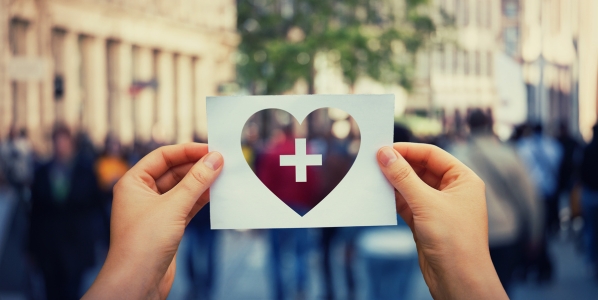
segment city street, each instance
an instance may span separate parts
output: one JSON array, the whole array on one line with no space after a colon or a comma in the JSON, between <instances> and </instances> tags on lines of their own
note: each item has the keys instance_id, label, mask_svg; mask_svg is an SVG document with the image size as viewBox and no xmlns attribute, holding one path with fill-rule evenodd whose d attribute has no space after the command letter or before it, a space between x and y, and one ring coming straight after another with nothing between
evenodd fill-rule
<instances>
[{"instance_id":1,"label":"city street","mask_svg":"<svg viewBox=\"0 0 598 300\"><path fill-rule=\"evenodd\" d=\"M220 237L220 256L218 262L217 288L215 294L215 299L270 299L271 295L268 274L268 253L267 236L264 231L250 231L246 232L228 231L222 231ZM564 238L558 238L550 243L550 251L555 263L555 281L551 284L539 285L531 283L517 284L514 289L512 299L565 299L588 300L595 299L598 294L598 282L592 279L580 253L575 247L573 242ZM309 299L321 299L323 295L321 283L321 269L319 265L319 256L314 253L310 257L310 286ZM411 285L413 289L408 299L422 300L431 298L419 269L413 275ZM358 278L358 291L361 299L366 299L363 278ZM337 287L343 284L337 280Z\"/></svg>"}]
</instances>

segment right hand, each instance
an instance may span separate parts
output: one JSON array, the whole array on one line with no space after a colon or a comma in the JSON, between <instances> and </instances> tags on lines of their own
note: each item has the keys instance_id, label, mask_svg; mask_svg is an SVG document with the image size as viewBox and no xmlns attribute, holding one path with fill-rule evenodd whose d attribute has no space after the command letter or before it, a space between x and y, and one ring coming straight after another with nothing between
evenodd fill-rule
<instances>
[{"instance_id":1,"label":"right hand","mask_svg":"<svg viewBox=\"0 0 598 300\"><path fill-rule=\"evenodd\" d=\"M431 145L407 143L397 143L392 147L382 147L377 155L380 168L395 189L397 211L411 229L416 243L421 271L433 297L437 299L508 299L496 273L490 257L488 245L488 225L484 183L476 174L451 155L437 147Z\"/></svg>"}]
</instances>

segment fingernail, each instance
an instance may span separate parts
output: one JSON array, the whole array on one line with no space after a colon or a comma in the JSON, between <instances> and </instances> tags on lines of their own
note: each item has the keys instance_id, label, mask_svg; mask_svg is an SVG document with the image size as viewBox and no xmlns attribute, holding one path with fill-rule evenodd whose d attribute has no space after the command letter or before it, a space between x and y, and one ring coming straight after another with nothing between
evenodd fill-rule
<instances>
[{"instance_id":1,"label":"fingernail","mask_svg":"<svg viewBox=\"0 0 598 300\"><path fill-rule=\"evenodd\" d=\"M396 161L398 157L393 149L387 146L381 148L378 154L378 158L381 164L386 167Z\"/></svg>"},{"instance_id":2,"label":"fingernail","mask_svg":"<svg viewBox=\"0 0 598 300\"><path fill-rule=\"evenodd\" d=\"M211 152L207 154L207 155L204 159L203 163L209 168L213 170L217 170L222 164L223 163L223 159L222 155L218 152Z\"/></svg>"}]
</instances>

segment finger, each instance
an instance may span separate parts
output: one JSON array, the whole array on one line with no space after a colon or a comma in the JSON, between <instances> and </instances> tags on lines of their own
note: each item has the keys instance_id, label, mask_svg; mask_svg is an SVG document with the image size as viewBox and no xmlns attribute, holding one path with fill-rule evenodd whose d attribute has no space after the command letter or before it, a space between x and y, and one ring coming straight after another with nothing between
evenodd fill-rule
<instances>
[{"instance_id":1,"label":"finger","mask_svg":"<svg viewBox=\"0 0 598 300\"><path fill-rule=\"evenodd\" d=\"M160 195L167 192L180 182L193 166L196 163L186 163L181 165L174 167L170 169L156 180L156 186Z\"/></svg>"},{"instance_id":2,"label":"finger","mask_svg":"<svg viewBox=\"0 0 598 300\"><path fill-rule=\"evenodd\" d=\"M195 203L188 215L186 220L186 224L188 224L203 207L209 202L209 188L207 191L203 193L200 197Z\"/></svg>"},{"instance_id":3,"label":"finger","mask_svg":"<svg viewBox=\"0 0 598 300\"><path fill-rule=\"evenodd\" d=\"M397 212L409 227L413 230L413 214L409 205L403 196L396 190L395 189L396 208Z\"/></svg>"},{"instance_id":4,"label":"finger","mask_svg":"<svg viewBox=\"0 0 598 300\"><path fill-rule=\"evenodd\" d=\"M441 178L448 172L457 169L466 169L468 168L452 155L436 146L427 144L409 143L394 143L394 149L398 151L404 159L413 165L419 165L425 167L433 174Z\"/></svg>"},{"instance_id":5,"label":"finger","mask_svg":"<svg viewBox=\"0 0 598 300\"><path fill-rule=\"evenodd\" d=\"M130 172L134 175L149 175L151 179L155 180L159 178L170 169L179 165L189 163L195 163L205 155L208 151L208 147L206 144L194 143L187 143L185 144L163 146L153 151L141 159L136 165L131 168Z\"/></svg>"},{"instance_id":6,"label":"finger","mask_svg":"<svg viewBox=\"0 0 598 300\"><path fill-rule=\"evenodd\" d=\"M168 192L164 195L172 196L177 202L182 201L186 212L188 215L190 213L200 197L210 186L221 171L223 163L223 159L221 154L217 152L210 152L192 167L182 180ZM206 203L198 203L202 206Z\"/></svg>"},{"instance_id":7,"label":"finger","mask_svg":"<svg viewBox=\"0 0 598 300\"><path fill-rule=\"evenodd\" d=\"M440 185L442 179L428 171L429 170L425 167L418 165L410 164L413 169L420 178L423 181L429 186L435 189L438 189Z\"/></svg>"},{"instance_id":8,"label":"finger","mask_svg":"<svg viewBox=\"0 0 598 300\"><path fill-rule=\"evenodd\" d=\"M422 198L421 194L430 188L419 178L411 166L397 151L390 147L383 147L378 151L377 155L379 166L386 177L390 182L405 199L409 204L413 199Z\"/></svg>"}]
</instances>

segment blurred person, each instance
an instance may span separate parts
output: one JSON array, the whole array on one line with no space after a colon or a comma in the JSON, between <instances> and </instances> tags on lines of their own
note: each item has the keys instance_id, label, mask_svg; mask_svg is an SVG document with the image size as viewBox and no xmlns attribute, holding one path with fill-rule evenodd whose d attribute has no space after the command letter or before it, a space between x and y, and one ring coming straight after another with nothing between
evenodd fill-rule
<instances>
[{"instance_id":1,"label":"blurred person","mask_svg":"<svg viewBox=\"0 0 598 300\"><path fill-rule=\"evenodd\" d=\"M357 255L356 246L356 242L360 231L360 227L326 227L321 229L321 234L322 266L324 278L325 299L335 299L335 292L332 268L333 254L333 247L336 241L343 245L341 260L346 290L346 299L356 299L355 259ZM325 153L326 157L329 162L329 167L324 170L321 175L322 180L326 181L325 186L340 182L344 176L348 173L352 165L353 160L351 156L351 144L356 143L360 146L361 141L360 136L352 133L347 138L341 139L335 138L330 132L326 135L322 134L319 140L321 150L316 153Z\"/></svg>"},{"instance_id":2,"label":"blurred person","mask_svg":"<svg viewBox=\"0 0 598 300\"><path fill-rule=\"evenodd\" d=\"M264 185L300 215L307 213L315 204L316 198L308 193L313 188L306 188L318 183L318 174L311 168L307 168L307 177L310 181L290 184L295 182L295 168L281 168L278 173L270 171L280 167L280 155L295 152L295 141L293 133L293 126L289 125L273 134L264 151L256 160L256 173ZM293 228L289 229L270 229L271 272L274 286L273 295L275 299L286 299L291 283L296 293L298 298L305 298L307 291L307 287L309 239L309 231L305 228ZM291 247L295 261L292 280L284 280L283 265L284 251Z\"/></svg>"},{"instance_id":3,"label":"blurred person","mask_svg":"<svg viewBox=\"0 0 598 300\"><path fill-rule=\"evenodd\" d=\"M508 294L511 289L513 272L528 250L539 244L542 238L542 230L543 226L540 211L540 206L535 188L514 149L506 144L502 143L493 133L491 120L482 110L476 109L471 112L467 120L471 135L468 142L454 146L451 150L452 154L475 172L486 183L486 200L488 211L489 244L491 257L501 282Z\"/></svg>"},{"instance_id":4,"label":"blurred person","mask_svg":"<svg viewBox=\"0 0 598 300\"><path fill-rule=\"evenodd\" d=\"M325 297L327 299L335 299L336 295L334 285L332 266L333 259L332 255L334 243L339 242L343 245L342 260L343 273L345 282L347 299L352 299L356 298L355 260L357 255L357 240L361 233L361 228L357 227L327 227L322 229L321 235L322 253L322 257ZM329 180L333 177L337 177L347 173L347 168L351 167L350 161L348 153L344 153L345 149L350 151L350 147L343 146L342 143L352 143L356 141L360 141L360 136L356 136L352 133L348 138L342 141L333 140L332 144L327 155L335 156L337 162L335 168L329 169L323 177ZM408 128L400 124L395 124L393 130L393 142L408 142L412 140L412 133ZM330 180L334 182L338 182L343 178L339 178Z\"/></svg>"},{"instance_id":5,"label":"blurred person","mask_svg":"<svg viewBox=\"0 0 598 300\"><path fill-rule=\"evenodd\" d=\"M529 124L525 123L523 124L517 125L515 126L510 138L509 141L515 145L519 142L521 138L523 138L526 133L527 132L532 130L529 128Z\"/></svg>"},{"instance_id":6,"label":"blurred person","mask_svg":"<svg viewBox=\"0 0 598 300\"><path fill-rule=\"evenodd\" d=\"M0 144L0 163L3 167L6 179L13 188L19 198L22 200L29 201L29 187L33 178L34 165L33 160L33 153L31 144L27 136L27 131L24 129L18 130L14 126L10 131L8 138L4 143Z\"/></svg>"},{"instance_id":7,"label":"blurred person","mask_svg":"<svg viewBox=\"0 0 598 300\"><path fill-rule=\"evenodd\" d=\"M6 179L1 164L0 167L0 299L8 298L17 295L26 299L31 298L29 279L30 278L29 265L27 257L27 234L29 224L28 219L28 206L23 199L19 198L15 190Z\"/></svg>"},{"instance_id":8,"label":"blurred person","mask_svg":"<svg viewBox=\"0 0 598 300\"><path fill-rule=\"evenodd\" d=\"M593 128L593 139L586 147L583 152L583 157L581 165L582 202L582 212L584 220L584 237L589 259L593 267L597 280L598 278L598 122Z\"/></svg>"},{"instance_id":9,"label":"blurred person","mask_svg":"<svg viewBox=\"0 0 598 300\"><path fill-rule=\"evenodd\" d=\"M89 135L86 131L82 131L82 130L77 132L74 139L75 143L74 144L79 156L85 157L86 159L95 160L99 153L98 154Z\"/></svg>"},{"instance_id":10,"label":"blurred person","mask_svg":"<svg viewBox=\"0 0 598 300\"><path fill-rule=\"evenodd\" d=\"M83 273L95 263L95 249L98 239L106 235L100 225L102 216L101 195L92 160L83 153L77 153L70 131L66 126L58 124L53 130L52 137L54 151L52 159L38 168L35 173L32 188L32 197L30 240L30 252L35 263L40 269L44 277L47 299L78 299L80 283Z\"/></svg>"},{"instance_id":11,"label":"blurred person","mask_svg":"<svg viewBox=\"0 0 598 300\"><path fill-rule=\"evenodd\" d=\"M118 139L112 135L106 136L104 152L98 158L95 163L95 169L97 176L102 199L102 205L104 209L102 216L103 216L101 226L106 235L103 239L102 244L106 247L108 246L109 238L109 225L112 197L113 199L113 188L116 183L126 172L129 168L129 166L123 155L121 145Z\"/></svg>"},{"instance_id":12,"label":"blurred person","mask_svg":"<svg viewBox=\"0 0 598 300\"><path fill-rule=\"evenodd\" d=\"M557 137L557 139L563 150L562 160L559 166L557 193L559 200L565 200L570 208L570 213L566 217L572 219L580 216L581 207L580 202L579 170L583 148L583 144L571 135L569 128L566 122L562 121L559 125L559 131Z\"/></svg>"},{"instance_id":13,"label":"blurred person","mask_svg":"<svg viewBox=\"0 0 598 300\"><path fill-rule=\"evenodd\" d=\"M518 129L519 138L514 144L518 154L530 177L541 200L543 213L544 225L544 234L540 242L534 250L534 254L525 258L522 275L524 279L533 271L537 272L536 280L541 283L551 281L553 277L553 264L552 259L548 252L548 238L560 228L560 222L558 208L559 203L558 186L558 174L563 155L563 151L561 146L556 139L544 134L542 124L533 125L529 124L525 124Z\"/></svg>"},{"instance_id":14,"label":"blurred person","mask_svg":"<svg viewBox=\"0 0 598 300\"><path fill-rule=\"evenodd\" d=\"M560 122L557 140L561 146L562 150L562 157L560 165L559 165L557 194L559 194L571 192L578 178L578 170L582 148L582 144L570 134L569 126L564 122Z\"/></svg>"},{"instance_id":15,"label":"blurred person","mask_svg":"<svg viewBox=\"0 0 598 300\"><path fill-rule=\"evenodd\" d=\"M214 292L216 274L217 244L218 230L211 230L210 223L209 203L207 203L202 210L199 211L186 227L177 255L177 265L180 266L177 270L177 277L173 285L173 293L169 296L173 299L212 299Z\"/></svg>"},{"instance_id":16,"label":"blurred person","mask_svg":"<svg viewBox=\"0 0 598 300\"><path fill-rule=\"evenodd\" d=\"M127 162L123 157L123 155L120 142L114 136L110 135L106 138L104 151L103 153L96 162L96 167L100 188L105 193L108 200L112 200L112 190L117 181L125 174L129 167Z\"/></svg>"},{"instance_id":17,"label":"blurred person","mask_svg":"<svg viewBox=\"0 0 598 300\"><path fill-rule=\"evenodd\" d=\"M417 246L421 271L433 297L440 299L508 299L493 267L488 248L488 221L483 181L472 171L449 154L434 146L418 144L398 143L391 147L382 147L377 154L380 169L395 189L397 211L411 229ZM163 147L147 155L123 177L115 187L113 218L111 223L112 241L108 257L96 280L83 299L166 299L172 284L176 268L175 255L187 224L209 200L208 189L222 170L223 158L218 152L209 152L206 144L184 144ZM147 178L143 182L137 178Z\"/></svg>"},{"instance_id":18,"label":"blurred person","mask_svg":"<svg viewBox=\"0 0 598 300\"><path fill-rule=\"evenodd\" d=\"M560 228L558 206L558 198L559 170L563 157L563 151L562 147L557 140L543 133L543 125L537 124L532 127L532 131L520 139L516 147L519 155L530 176L543 200L544 206L545 229L549 235L555 232Z\"/></svg>"}]
</instances>

